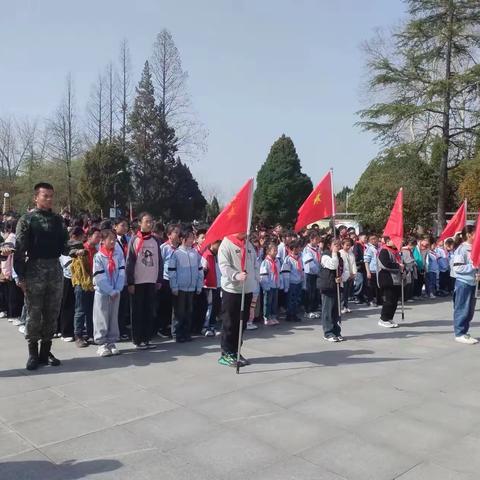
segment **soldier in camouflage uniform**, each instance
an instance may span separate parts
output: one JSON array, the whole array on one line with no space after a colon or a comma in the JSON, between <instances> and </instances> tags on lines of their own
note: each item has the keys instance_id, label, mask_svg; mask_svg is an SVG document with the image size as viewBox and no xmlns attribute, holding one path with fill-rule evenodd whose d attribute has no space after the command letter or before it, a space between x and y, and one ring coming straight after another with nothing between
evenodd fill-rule
<instances>
[{"instance_id":1,"label":"soldier in camouflage uniform","mask_svg":"<svg viewBox=\"0 0 480 480\"><path fill-rule=\"evenodd\" d=\"M16 233L16 249L14 255L14 268L18 276L20 288L24 291L28 315L25 333L25 337L28 343L29 355L26 368L32 371L42 364L57 366L61 364L50 351L60 309L63 289L63 275L59 260L61 254L68 255L68 234L61 216L52 212L54 189L49 183L39 183L34 187L36 208L32 211L22 216L18 222ZM38 346L40 340L40 352Z\"/></svg>"}]
</instances>

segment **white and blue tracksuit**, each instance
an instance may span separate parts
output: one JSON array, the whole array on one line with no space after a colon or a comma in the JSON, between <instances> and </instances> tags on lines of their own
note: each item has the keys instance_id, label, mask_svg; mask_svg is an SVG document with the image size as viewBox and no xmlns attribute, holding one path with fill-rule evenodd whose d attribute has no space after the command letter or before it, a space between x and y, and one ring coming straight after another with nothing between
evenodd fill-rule
<instances>
[{"instance_id":1,"label":"white and blue tracksuit","mask_svg":"<svg viewBox=\"0 0 480 480\"><path fill-rule=\"evenodd\" d=\"M302 253L303 266L305 274L305 286L306 292L305 301L305 313L312 313L318 311L319 303L319 293L317 287L317 279L321 266L321 257L322 255L318 247L313 247L312 245L308 244L304 249Z\"/></svg>"},{"instance_id":2,"label":"white and blue tracksuit","mask_svg":"<svg viewBox=\"0 0 480 480\"><path fill-rule=\"evenodd\" d=\"M173 297L174 318L173 333L178 343L182 342L190 339L192 321L193 319L193 303L195 293L200 294L203 288L204 274L200 256L197 250L181 246L173 252L168 262L168 274Z\"/></svg>"},{"instance_id":3,"label":"white and blue tracksuit","mask_svg":"<svg viewBox=\"0 0 480 480\"><path fill-rule=\"evenodd\" d=\"M262 263L260 267L260 284L263 290L264 308L264 317L267 319L276 318L278 309L278 293L279 289L283 288L283 280L281 274L281 265L278 258L272 259L268 256ZM276 271L274 268L275 265Z\"/></svg>"},{"instance_id":4,"label":"white and blue tracksuit","mask_svg":"<svg viewBox=\"0 0 480 480\"><path fill-rule=\"evenodd\" d=\"M124 287L126 281L124 256L122 251L115 248L113 258L116 266L111 274L108 267L109 262L107 256L100 252L97 252L94 257L93 272L93 282L95 291L94 300L93 316L94 334L95 343L99 345L109 344L113 344L119 339L119 332L118 315L120 299L120 294Z\"/></svg>"},{"instance_id":5,"label":"white and blue tracksuit","mask_svg":"<svg viewBox=\"0 0 480 480\"><path fill-rule=\"evenodd\" d=\"M476 276L478 269L474 268L471 259L471 255L472 245L465 242L458 247L453 256L453 265L452 270L455 276L454 305L454 330L455 336L461 336L468 333L471 321L474 315L476 302L475 289L476 291Z\"/></svg>"},{"instance_id":6,"label":"white and blue tracksuit","mask_svg":"<svg viewBox=\"0 0 480 480\"><path fill-rule=\"evenodd\" d=\"M296 317L301 301L301 295L304 278L303 264L300 254L297 259L291 255L287 255L283 263L281 272L283 280L283 287L287 295L287 318Z\"/></svg>"}]
</instances>

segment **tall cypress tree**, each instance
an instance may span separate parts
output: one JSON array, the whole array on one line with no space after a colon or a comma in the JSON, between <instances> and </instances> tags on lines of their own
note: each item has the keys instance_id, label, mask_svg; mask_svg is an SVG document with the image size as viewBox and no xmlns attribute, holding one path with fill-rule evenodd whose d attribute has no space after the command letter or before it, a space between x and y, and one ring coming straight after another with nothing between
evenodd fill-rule
<instances>
[{"instance_id":1,"label":"tall cypress tree","mask_svg":"<svg viewBox=\"0 0 480 480\"><path fill-rule=\"evenodd\" d=\"M257 175L257 185L254 197L254 208L256 220L269 224L279 222L285 225L292 225L296 217L298 208L310 193L313 187L310 178L302 172L299 158L292 140L283 134L272 146L268 156Z\"/></svg>"},{"instance_id":2,"label":"tall cypress tree","mask_svg":"<svg viewBox=\"0 0 480 480\"><path fill-rule=\"evenodd\" d=\"M146 209L155 214L163 215L168 208L168 203L172 190L172 186L175 182L172 176L172 170L175 165L175 160L174 156L177 150L175 133L173 129L169 127L161 114L160 107L156 105L150 67L148 61L144 65L141 79L136 90L136 95L132 111L129 117L129 135L128 149L131 159L131 167L134 186L136 190L137 203L138 209Z\"/></svg>"}]
</instances>

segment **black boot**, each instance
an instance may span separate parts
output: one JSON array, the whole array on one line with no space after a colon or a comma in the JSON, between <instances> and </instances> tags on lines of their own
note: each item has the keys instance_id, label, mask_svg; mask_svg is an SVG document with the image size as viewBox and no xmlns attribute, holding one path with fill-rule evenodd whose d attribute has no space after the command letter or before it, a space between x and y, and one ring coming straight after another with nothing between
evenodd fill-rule
<instances>
[{"instance_id":1,"label":"black boot","mask_svg":"<svg viewBox=\"0 0 480 480\"><path fill-rule=\"evenodd\" d=\"M51 349L52 341L43 341L42 339L40 346L39 360L38 361L40 365L60 366L61 362L50 352Z\"/></svg>"},{"instance_id":2,"label":"black boot","mask_svg":"<svg viewBox=\"0 0 480 480\"><path fill-rule=\"evenodd\" d=\"M27 361L26 368L28 370L34 370L38 368L39 363L38 342L36 341L29 341L28 344L29 356Z\"/></svg>"}]
</instances>

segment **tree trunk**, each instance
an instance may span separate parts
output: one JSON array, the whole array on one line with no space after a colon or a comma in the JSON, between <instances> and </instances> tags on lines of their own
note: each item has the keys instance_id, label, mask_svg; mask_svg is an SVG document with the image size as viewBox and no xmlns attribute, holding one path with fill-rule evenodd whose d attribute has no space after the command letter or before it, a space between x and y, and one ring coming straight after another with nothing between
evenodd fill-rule
<instances>
[{"instance_id":1,"label":"tree trunk","mask_svg":"<svg viewBox=\"0 0 480 480\"><path fill-rule=\"evenodd\" d=\"M452 48L453 26L454 9L453 0L447 0L448 21L447 28L446 58L445 63L445 79L446 85L443 109L442 134L443 151L439 168L439 183L437 209L437 231L439 232L443 229L446 220L445 215L448 180L448 160L450 144L450 115L451 93L451 64Z\"/></svg>"}]
</instances>

